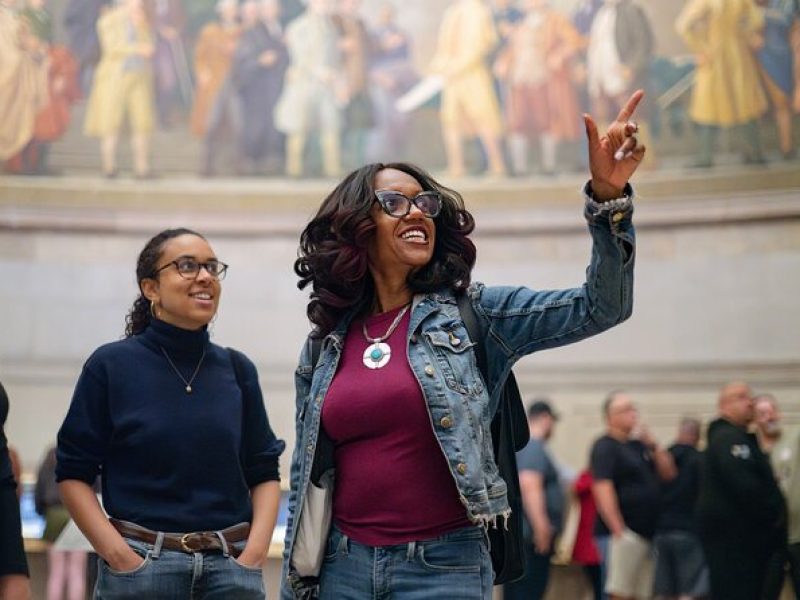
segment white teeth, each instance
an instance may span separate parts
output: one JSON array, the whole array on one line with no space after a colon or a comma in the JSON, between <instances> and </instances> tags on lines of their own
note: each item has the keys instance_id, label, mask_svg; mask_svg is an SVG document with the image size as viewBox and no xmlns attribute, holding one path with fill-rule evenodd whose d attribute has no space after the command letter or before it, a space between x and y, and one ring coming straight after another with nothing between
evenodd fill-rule
<instances>
[{"instance_id":1,"label":"white teeth","mask_svg":"<svg viewBox=\"0 0 800 600\"><path fill-rule=\"evenodd\" d=\"M206 300L210 300L211 298L210 294L204 293L199 293L197 294L193 294L194 297L200 299Z\"/></svg>"},{"instance_id":2,"label":"white teeth","mask_svg":"<svg viewBox=\"0 0 800 600\"><path fill-rule=\"evenodd\" d=\"M427 234L420 230L415 229L404 232L400 237L404 240L409 240L414 239L423 241L427 241Z\"/></svg>"}]
</instances>

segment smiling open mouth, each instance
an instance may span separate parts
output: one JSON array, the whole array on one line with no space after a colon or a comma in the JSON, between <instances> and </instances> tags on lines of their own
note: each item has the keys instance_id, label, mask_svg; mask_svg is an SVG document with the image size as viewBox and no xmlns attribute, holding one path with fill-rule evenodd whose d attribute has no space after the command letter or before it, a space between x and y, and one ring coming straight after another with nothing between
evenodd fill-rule
<instances>
[{"instance_id":1,"label":"smiling open mouth","mask_svg":"<svg viewBox=\"0 0 800 600\"><path fill-rule=\"evenodd\" d=\"M427 242L428 236L426 232L420 229L411 229L413 230L408 230L401 234L400 238L406 241L423 242Z\"/></svg>"}]
</instances>

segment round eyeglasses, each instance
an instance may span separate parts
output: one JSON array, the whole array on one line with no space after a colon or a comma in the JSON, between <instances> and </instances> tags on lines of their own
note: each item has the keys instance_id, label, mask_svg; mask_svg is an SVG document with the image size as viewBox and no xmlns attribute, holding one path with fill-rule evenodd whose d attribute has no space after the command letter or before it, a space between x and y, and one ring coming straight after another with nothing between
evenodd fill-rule
<instances>
[{"instance_id":1,"label":"round eyeglasses","mask_svg":"<svg viewBox=\"0 0 800 600\"><path fill-rule=\"evenodd\" d=\"M154 275L174 265L179 275L185 279L191 280L195 279L199 275L201 268L204 268L210 276L218 280L224 280L229 265L214 259L202 263L190 258L180 258L166 264L155 271Z\"/></svg>"},{"instance_id":2,"label":"round eyeglasses","mask_svg":"<svg viewBox=\"0 0 800 600\"><path fill-rule=\"evenodd\" d=\"M411 199L400 192L393 190L377 190L375 193L377 200L384 212L390 216L397 218L403 218L409 214L413 203L426 217L433 218L437 217L440 212L442 203L440 194L435 191L423 191Z\"/></svg>"}]
</instances>

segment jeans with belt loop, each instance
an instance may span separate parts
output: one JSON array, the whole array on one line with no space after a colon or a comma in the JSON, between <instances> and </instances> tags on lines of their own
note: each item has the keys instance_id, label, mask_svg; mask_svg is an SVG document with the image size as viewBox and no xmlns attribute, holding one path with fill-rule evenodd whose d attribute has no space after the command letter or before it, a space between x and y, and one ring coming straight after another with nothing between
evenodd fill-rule
<instances>
[{"instance_id":1,"label":"jeans with belt loop","mask_svg":"<svg viewBox=\"0 0 800 600\"><path fill-rule=\"evenodd\" d=\"M94 600L120 600L125 599L146 600L225 600L234 598L238 600L264 600L266 596L263 575L261 567L251 568L236 561L231 554L232 546L242 550L247 541L228 543L221 534L218 534L224 550L188 553L162 549L163 533L159 533L154 545L125 537L126 543L138 554L144 558L144 562L133 571L115 571L102 558L98 558L98 577L94 595Z\"/></svg>"},{"instance_id":2,"label":"jeans with belt loop","mask_svg":"<svg viewBox=\"0 0 800 600\"><path fill-rule=\"evenodd\" d=\"M452 600L491 600L493 575L486 534L481 527L466 527L432 539L388 546L373 547L361 544L351 539L334 526L330 532L320 577L319 600L379 600L385 598L395 600L429 600L433 598Z\"/></svg>"}]
</instances>

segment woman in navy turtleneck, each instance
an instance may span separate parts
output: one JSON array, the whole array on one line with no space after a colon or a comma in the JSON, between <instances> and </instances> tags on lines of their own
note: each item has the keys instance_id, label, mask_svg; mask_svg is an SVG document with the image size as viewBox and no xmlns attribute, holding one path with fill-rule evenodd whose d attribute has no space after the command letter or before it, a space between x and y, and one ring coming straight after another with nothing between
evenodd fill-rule
<instances>
[{"instance_id":1,"label":"woman in navy turtleneck","mask_svg":"<svg viewBox=\"0 0 800 600\"><path fill-rule=\"evenodd\" d=\"M96 598L265 598L261 569L276 521L279 499L278 458L285 446L269 427L255 367L243 354L210 343L207 326L216 313L227 266L217 259L204 237L184 228L161 232L148 242L138 258L137 273L140 294L127 317L126 339L99 347L85 363L68 413L58 436L56 477L66 506L101 558ZM104 514L90 485L101 474Z\"/></svg>"}]
</instances>

